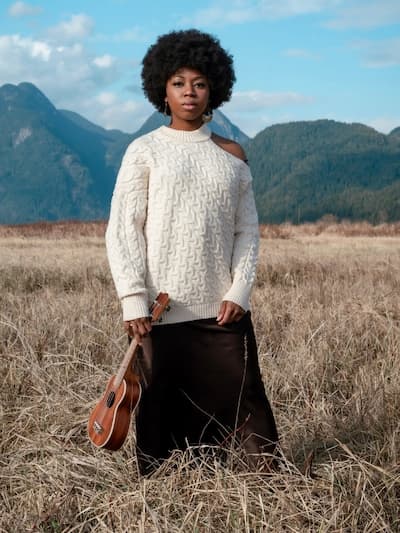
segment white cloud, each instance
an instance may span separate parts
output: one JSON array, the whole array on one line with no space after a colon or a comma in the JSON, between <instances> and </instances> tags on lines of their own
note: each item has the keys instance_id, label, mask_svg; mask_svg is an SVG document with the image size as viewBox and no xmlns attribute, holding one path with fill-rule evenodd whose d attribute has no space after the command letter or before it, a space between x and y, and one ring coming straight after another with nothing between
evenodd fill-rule
<instances>
[{"instance_id":1,"label":"white cloud","mask_svg":"<svg viewBox=\"0 0 400 533\"><path fill-rule=\"evenodd\" d=\"M99 103L104 106L109 106L114 104L117 100L117 96L115 93L109 92L100 92L102 93L98 94L95 100Z\"/></svg>"},{"instance_id":2,"label":"white cloud","mask_svg":"<svg viewBox=\"0 0 400 533\"><path fill-rule=\"evenodd\" d=\"M228 24L239 24L251 21L266 20L274 20L283 18L315 13L319 13L327 9L333 8L341 4L344 0L235 0L230 3L230 7L227 7L225 2L219 1L214 2L210 7L198 10L190 17L185 17L180 20L181 24L208 25L206 26L215 25L220 26Z\"/></svg>"},{"instance_id":3,"label":"white cloud","mask_svg":"<svg viewBox=\"0 0 400 533\"><path fill-rule=\"evenodd\" d=\"M364 40L353 44L353 47L361 51L363 58L364 66L371 68L382 68L400 65L400 38L392 38L394 39L389 39L377 41Z\"/></svg>"},{"instance_id":4,"label":"white cloud","mask_svg":"<svg viewBox=\"0 0 400 533\"><path fill-rule=\"evenodd\" d=\"M224 105L222 111L248 135L252 136L271 124L292 120L297 113L296 111L299 107L313 102L313 98L294 92L289 92L271 93L253 90L254 91L237 92L233 93L231 101Z\"/></svg>"},{"instance_id":5,"label":"white cloud","mask_svg":"<svg viewBox=\"0 0 400 533\"><path fill-rule=\"evenodd\" d=\"M120 42L148 42L149 38L148 34L140 27L136 26L131 28L123 30L117 34L113 35L113 40Z\"/></svg>"},{"instance_id":6,"label":"white cloud","mask_svg":"<svg viewBox=\"0 0 400 533\"><path fill-rule=\"evenodd\" d=\"M136 131L148 117L153 110L149 104L145 102L142 95L119 96L111 90L113 83L121 79L122 71L116 58L108 54L93 57L81 43L69 44L55 44L50 41L29 38L18 35L2 35L0 39L0 85L7 83L17 84L23 81L28 81L36 85L52 102L58 108L65 108L79 113L95 123L107 128L115 128L130 132Z\"/></svg>"},{"instance_id":7,"label":"white cloud","mask_svg":"<svg viewBox=\"0 0 400 533\"><path fill-rule=\"evenodd\" d=\"M48 29L48 35L52 38L60 42L83 39L91 34L94 27L94 22L92 18L85 14L81 13L72 15L69 20L60 23Z\"/></svg>"},{"instance_id":8,"label":"white cloud","mask_svg":"<svg viewBox=\"0 0 400 533\"><path fill-rule=\"evenodd\" d=\"M350 0L337 10L333 19L326 24L328 27L336 29L363 28L370 28L400 23L400 4L399 0Z\"/></svg>"},{"instance_id":9,"label":"white cloud","mask_svg":"<svg viewBox=\"0 0 400 533\"><path fill-rule=\"evenodd\" d=\"M21 1L17 1L10 6L8 10L8 14L13 17L17 17L32 16L40 14L44 10L39 6L34 6L30 4Z\"/></svg>"},{"instance_id":10,"label":"white cloud","mask_svg":"<svg viewBox=\"0 0 400 533\"><path fill-rule=\"evenodd\" d=\"M35 84L51 98L59 102L71 99L71 103L78 100L85 94L93 94L112 84L118 76L119 71L117 62L112 60L111 56L103 56L99 58L93 58L83 45L78 43L69 45L55 45L48 41L29 38L18 35L2 35L0 39L0 83L18 83L22 81L29 81Z\"/></svg>"},{"instance_id":11,"label":"white cloud","mask_svg":"<svg viewBox=\"0 0 400 533\"><path fill-rule=\"evenodd\" d=\"M133 43L148 44L154 41L156 37L155 35L148 32L140 26L136 26L130 28L122 29L118 32L109 34L105 33L99 33L97 32L89 37L90 43L113 43ZM137 60L134 63L141 64L141 58Z\"/></svg>"},{"instance_id":12,"label":"white cloud","mask_svg":"<svg viewBox=\"0 0 400 533\"><path fill-rule=\"evenodd\" d=\"M235 112L258 112L263 109L267 108L311 103L314 100L310 97L294 92L288 92L272 93L253 90L254 91L235 92L232 96L231 101L225 105L225 108L229 109Z\"/></svg>"},{"instance_id":13,"label":"white cloud","mask_svg":"<svg viewBox=\"0 0 400 533\"><path fill-rule=\"evenodd\" d=\"M102 68L108 68L112 67L115 63L116 61L114 57L108 54L105 54L105 55L97 57L94 58L93 62L97 67Z\"/></svg>"},{"instance_id":14,"label":"white cloud","mask_svg":"<svg viewBox=\"0 0 400 533\"><path fill-rule=\"evenodd\" d=\"M34 41L31 46L30 54L32 58L39 58L47 63L50 59L51 53L51 49L46 42ZM26 38L21 44L29 49L29 43Z\"/></svg>"},{"instance_id":15,"label":"white cloud","mask_svg":"<svg viewBox=\"0 0 400 533\"><path fill-rule=\"evenodd\" d=\"M240 113L230 112L226 114L232 122L236 125L245 133L251 137L253 137L267 127L277 124L281 124L301 120L312 120L309 116L299 116L294 113L292 114L288 112L273 112L269 113L265 111L264 112L254 113ZM225 109L221 109L225 113Z\"/></svg>"},{"instance_id":16,"label":"white cloud","mask_svg":"<svg viewBox=\"0 0 400 533\"><path fill-rule=\"evenodd\" d=\"M7 78L8 71L13 78L13 71L21 71L25 68L23 58L34 63L48 63L51 57L52 50L48 43L30 38L25 38L17 34L15 35L6 35L0 36L0 78Z\"/></svg>"},{"instance_id":17,"label":"white cloud","mask_svg":"<svg viewBox=\"0 0 400 533\"><path fill-rule=\"evenodd\" d=\"M252 116L244 114L236 113L226 113L224 108L222 111L227 114L228 118L237 126L248 136L253 137L258 133L268 126L274 123L270 116L266 115L260 115Z\"/></svg>"},{"instance_id":18,"label":"white cloud","mask_svg":"<svg viewBox=\"0 0 400 533\"><path fill-rule=\"evenodd\" d=\"M214 0L208 7L196 10L191 16L181 18L180 23L184 25L215 26L223 26L231 24L241 24L246 22L264 20L274 20L310 14L324 14L331 19L324 25L333 29L366 28L395 24L400 22L400 0L339 0L235 0L231 1L228 8L224 0Z\"/></svg>"},{"instance_id":19,"label":"white cloud","mask_svg":"<svg viewBox=\"0 0 400 533\"><path fill-rule=\"evenodd\" d=\"M119 129L126 132L132 133L138 130L148 117L154 110L148 102L143 100L137 101L130 99L126 100L116 93L110 92L102 92L93 99L89 98L83 100L74 109L93 122L109 129Z\"/></svg>"},{"instance_id":20,"label":"white cloud","mask_svg":"<svg viewBox=\"0 0 400 533\"><path fill-rule=\"evenodd\" d=\"M265 18L274 19L322 12L328 9L334 8L342 3L342 0L303 0L299 1L291 0L261 0L258 7L264 19Z\"/></svg>"}]
</instances>

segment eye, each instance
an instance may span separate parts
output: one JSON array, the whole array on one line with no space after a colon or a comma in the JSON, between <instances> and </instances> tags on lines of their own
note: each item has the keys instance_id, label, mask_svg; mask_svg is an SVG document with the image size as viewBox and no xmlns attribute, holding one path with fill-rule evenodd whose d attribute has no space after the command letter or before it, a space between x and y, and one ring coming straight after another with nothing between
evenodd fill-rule
<instances>
[{"instance_id":1,"label":"eye","mask_svg":"<svg viewBox=\"0 0 400 533\"><path fill-rule=\"evenodd\" d=\"M195 85L195 87L202 89L206 88L206 83L204 82L197 82Z\"/></svg>"},{"instance_id":2,"label":"eye","mask_svg":"<svg viewBox=\"0 0 400 533\"><path fill-rule=\"evenodd\" d=\"M183 86L183 82L181 81L176 81L172 82L172 85L175 87L179 87Z\"/></svg>"}]
</instances>

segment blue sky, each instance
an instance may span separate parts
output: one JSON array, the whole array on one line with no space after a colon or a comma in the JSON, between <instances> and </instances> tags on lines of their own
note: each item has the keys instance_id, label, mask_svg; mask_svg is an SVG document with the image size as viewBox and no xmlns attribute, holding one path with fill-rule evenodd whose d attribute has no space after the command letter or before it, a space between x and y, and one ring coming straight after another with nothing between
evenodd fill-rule
<instances>
[{"instance_id":1,"label":"blue sky","mask_svg":"<svg viewBox=\"0 0 400 533\"><path fill-rule=\"evenodd\" d=\"M176 29L195 27L214 34L234 57L237 79L232 100L220 109L247 134L252 135L272 124L292 121L328 118L346 122L363 122L385 133L400 125L400 0L235 0L227 1L211 0L202 2L111 0L37 0L28 2L0 0L0 83L34 82L58 108L70 109L107 128L118 128L128 132L136 131L153 110L141 93L140 62L149 45L161 34Z\"/></svg>"}]
</instances>

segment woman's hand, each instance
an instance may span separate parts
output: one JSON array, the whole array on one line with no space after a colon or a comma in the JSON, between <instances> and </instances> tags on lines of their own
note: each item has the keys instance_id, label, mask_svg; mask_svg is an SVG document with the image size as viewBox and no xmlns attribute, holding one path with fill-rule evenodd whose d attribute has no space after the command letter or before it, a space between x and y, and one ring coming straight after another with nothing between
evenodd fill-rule
<instances>
[{"instance_id":1,"label":"woman's hand","mask_svg":"<svg viewBox=\"0 0 400 533\"><path fill-rule=\"evenodd\" d=\"M237 304L233 302L229 301L222 301L217 318L217 323L222 326L223 325L228 324L233 322L237 322L244 316L245 312L243 308Z\"/></svg>"},{"instance_id":2,"label":"woman's hand","mask_svg":"<svg viewBox=\"0 0 400 533\"><path fill-rule=\"evenodd\" d=\"M152 327L151 321L150 317L143 317L132 320L128 321L124 321L124 328L127 333L141 346L143 337L147 336L150 331L151 331Z\"/></svg>"}]
</instances>

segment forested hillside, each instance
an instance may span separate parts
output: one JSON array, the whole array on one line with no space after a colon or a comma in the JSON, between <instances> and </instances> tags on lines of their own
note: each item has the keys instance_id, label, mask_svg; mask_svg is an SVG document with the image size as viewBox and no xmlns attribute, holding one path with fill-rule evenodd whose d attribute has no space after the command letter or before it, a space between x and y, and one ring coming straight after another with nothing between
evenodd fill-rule
<instances>
[{"instance_id":1,"label":"forested hillside","mask_svg":"<svg viewBox=\"0 0 400 533\"><path fill-rule=\"evenodd\" d=\"M264 222L280 222L288 220L293 222L314 221L327 214L350 219L365 219L375 223L400 219L400 127L387 136L361 124L346 124L328 120L319 120L311 122L298 122L272 126L259 133L247 146L247 150L254 179L254 185L260 218Z\"/></svg>"}]
</instances>

